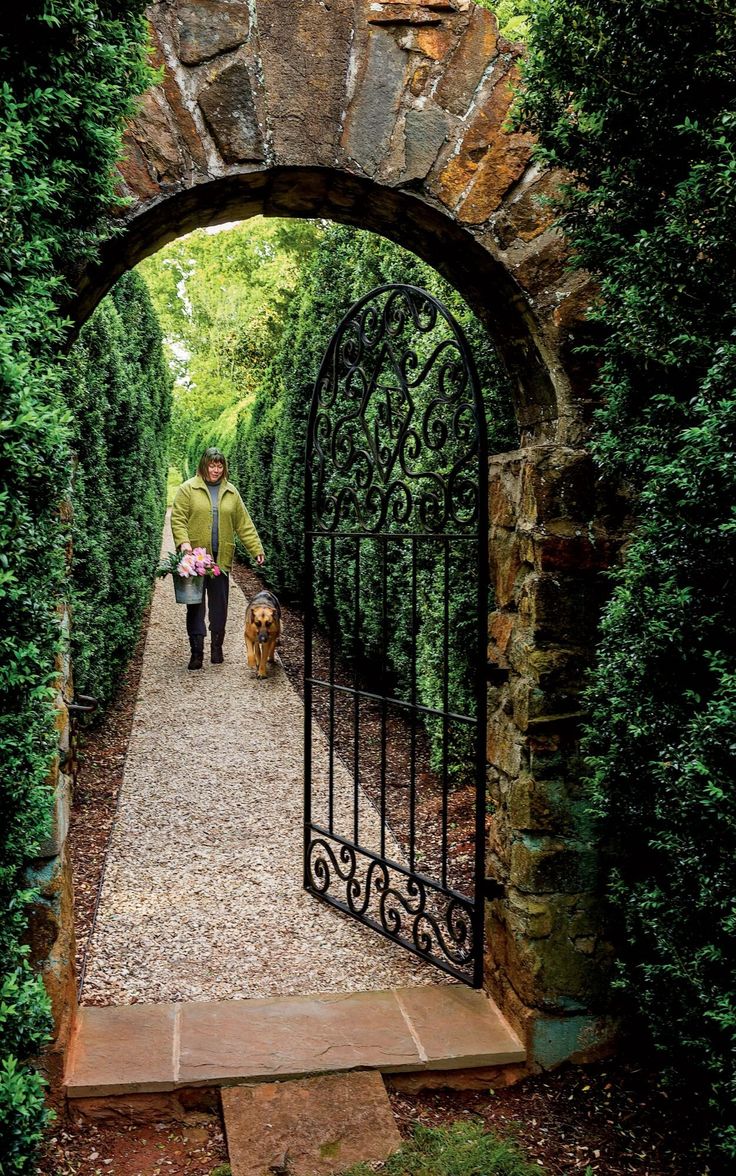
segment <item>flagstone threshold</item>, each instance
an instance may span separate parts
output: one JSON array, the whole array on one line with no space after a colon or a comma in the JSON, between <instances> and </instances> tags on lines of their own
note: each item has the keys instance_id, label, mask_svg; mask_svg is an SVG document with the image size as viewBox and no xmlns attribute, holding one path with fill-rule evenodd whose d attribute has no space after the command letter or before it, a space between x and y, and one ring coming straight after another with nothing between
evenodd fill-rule
<instances>
[{"instance_id":1,"label":"flagstone threshold","mask_svg":"<svg viewBox=\"0 0 736 1176\"><path fill-rule=\"evenodd\" d=\"M228 1086L243 1082L281 1080L355 1069L372 1069L387 1073L476 1068L518 1063L525 1059L525 1050L492 1001L481 991L450 985L373 992L173 1004L136 1004L119 1007L81 1006L67 1058L65 1085L68 1099L170 1091L201 1086Z\"/></svg>"}]
</instances>

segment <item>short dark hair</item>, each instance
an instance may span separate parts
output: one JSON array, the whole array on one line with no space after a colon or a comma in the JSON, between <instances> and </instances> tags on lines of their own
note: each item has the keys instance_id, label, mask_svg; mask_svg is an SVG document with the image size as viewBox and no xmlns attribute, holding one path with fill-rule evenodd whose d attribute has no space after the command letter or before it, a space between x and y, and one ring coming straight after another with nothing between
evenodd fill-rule
<instances>
[{"instance_id":1,"label":"short dark hair","mask_svg":"<svg viewBox=\"0 0 736 1176\"><path fill-rule=\"evenodd\" d=\"M202 456L199 463L197 473L205 480L207 480L208 470L208 464L212 461L221 461L224 467L223 472L224 479L228 479L228 463L226 458L222 451L217 447L213 446L206 449Z\"/></svg>"}]
</instances>

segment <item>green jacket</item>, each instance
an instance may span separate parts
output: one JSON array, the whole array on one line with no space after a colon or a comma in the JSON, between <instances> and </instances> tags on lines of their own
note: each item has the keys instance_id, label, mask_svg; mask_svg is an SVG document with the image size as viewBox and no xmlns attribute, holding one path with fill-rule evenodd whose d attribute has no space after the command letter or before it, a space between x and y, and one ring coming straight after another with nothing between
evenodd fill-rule
<instances>
[{"instance_id":1,"label":"green jacket","mask_svg":"<svg viewBox=\"0 0 736 1176\"><path fill-rule=\"evenodd\" d=\"M174 541L177 547L188 541L193 548L204 547L210 554L212 550L212 529L213 515L209 488L201 476L195 475L177 489L171 513L171 525ZM263 552L263 548L254 525L237 489L227 480L223 478L218 494L218 566L225 572L229 572L232 566L234 551L234 535L239 537L250 555L254 557Z\"/></svg>"}]
</instances>

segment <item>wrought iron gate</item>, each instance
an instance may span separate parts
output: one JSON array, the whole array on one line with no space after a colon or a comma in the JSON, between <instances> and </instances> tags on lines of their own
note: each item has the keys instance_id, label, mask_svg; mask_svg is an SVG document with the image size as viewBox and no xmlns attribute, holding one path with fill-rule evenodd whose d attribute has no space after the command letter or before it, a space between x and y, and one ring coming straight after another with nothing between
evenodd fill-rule
<instances>
[{"instance_id":1,"label":"wrought iron gate","mask_svg":"<svg viewBox=\"0 0 736 1176\"><path fill-rule=\"evenodd\" d=\"M485 831L487 562L487 449L484 411L474 362L461 328L441 303L424 290L403 284L377 287L353 306L332 337L316 382L308 427L305 512L306 583L305 648L305 822L304 885L309 891L467 983L479 986L482 972ZM332 638L323 651L318 626Z\"/></svg>"}]
</instances>

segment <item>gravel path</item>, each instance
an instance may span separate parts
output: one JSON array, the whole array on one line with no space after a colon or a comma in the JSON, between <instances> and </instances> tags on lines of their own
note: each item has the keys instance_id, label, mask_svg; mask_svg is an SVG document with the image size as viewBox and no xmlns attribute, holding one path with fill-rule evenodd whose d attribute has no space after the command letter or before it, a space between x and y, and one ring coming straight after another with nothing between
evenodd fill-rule
<instances>
[{"instance_id":1,"label":"gravel path","mask_svg":"<svg viewBox=\"0 0 736 1176\"><path fill-rule=\"evenodd\" d=\"M82 1004L207 1000L384 988L447 982L441 972L311 897L301 887L302 860L303 706L278 665L266 682L257 681L246 665L242 637L246 598L232 579L224 665L188 673L183 606L176 605L169 578L157 581L129 750L96 923L89 947ZM377 819L367 798L361 806L365 842L377 837ZM336 770L347 792L351 782L339 763ZM162 551L174 547L167 524Z\"/></svg>"}]
</instances>

